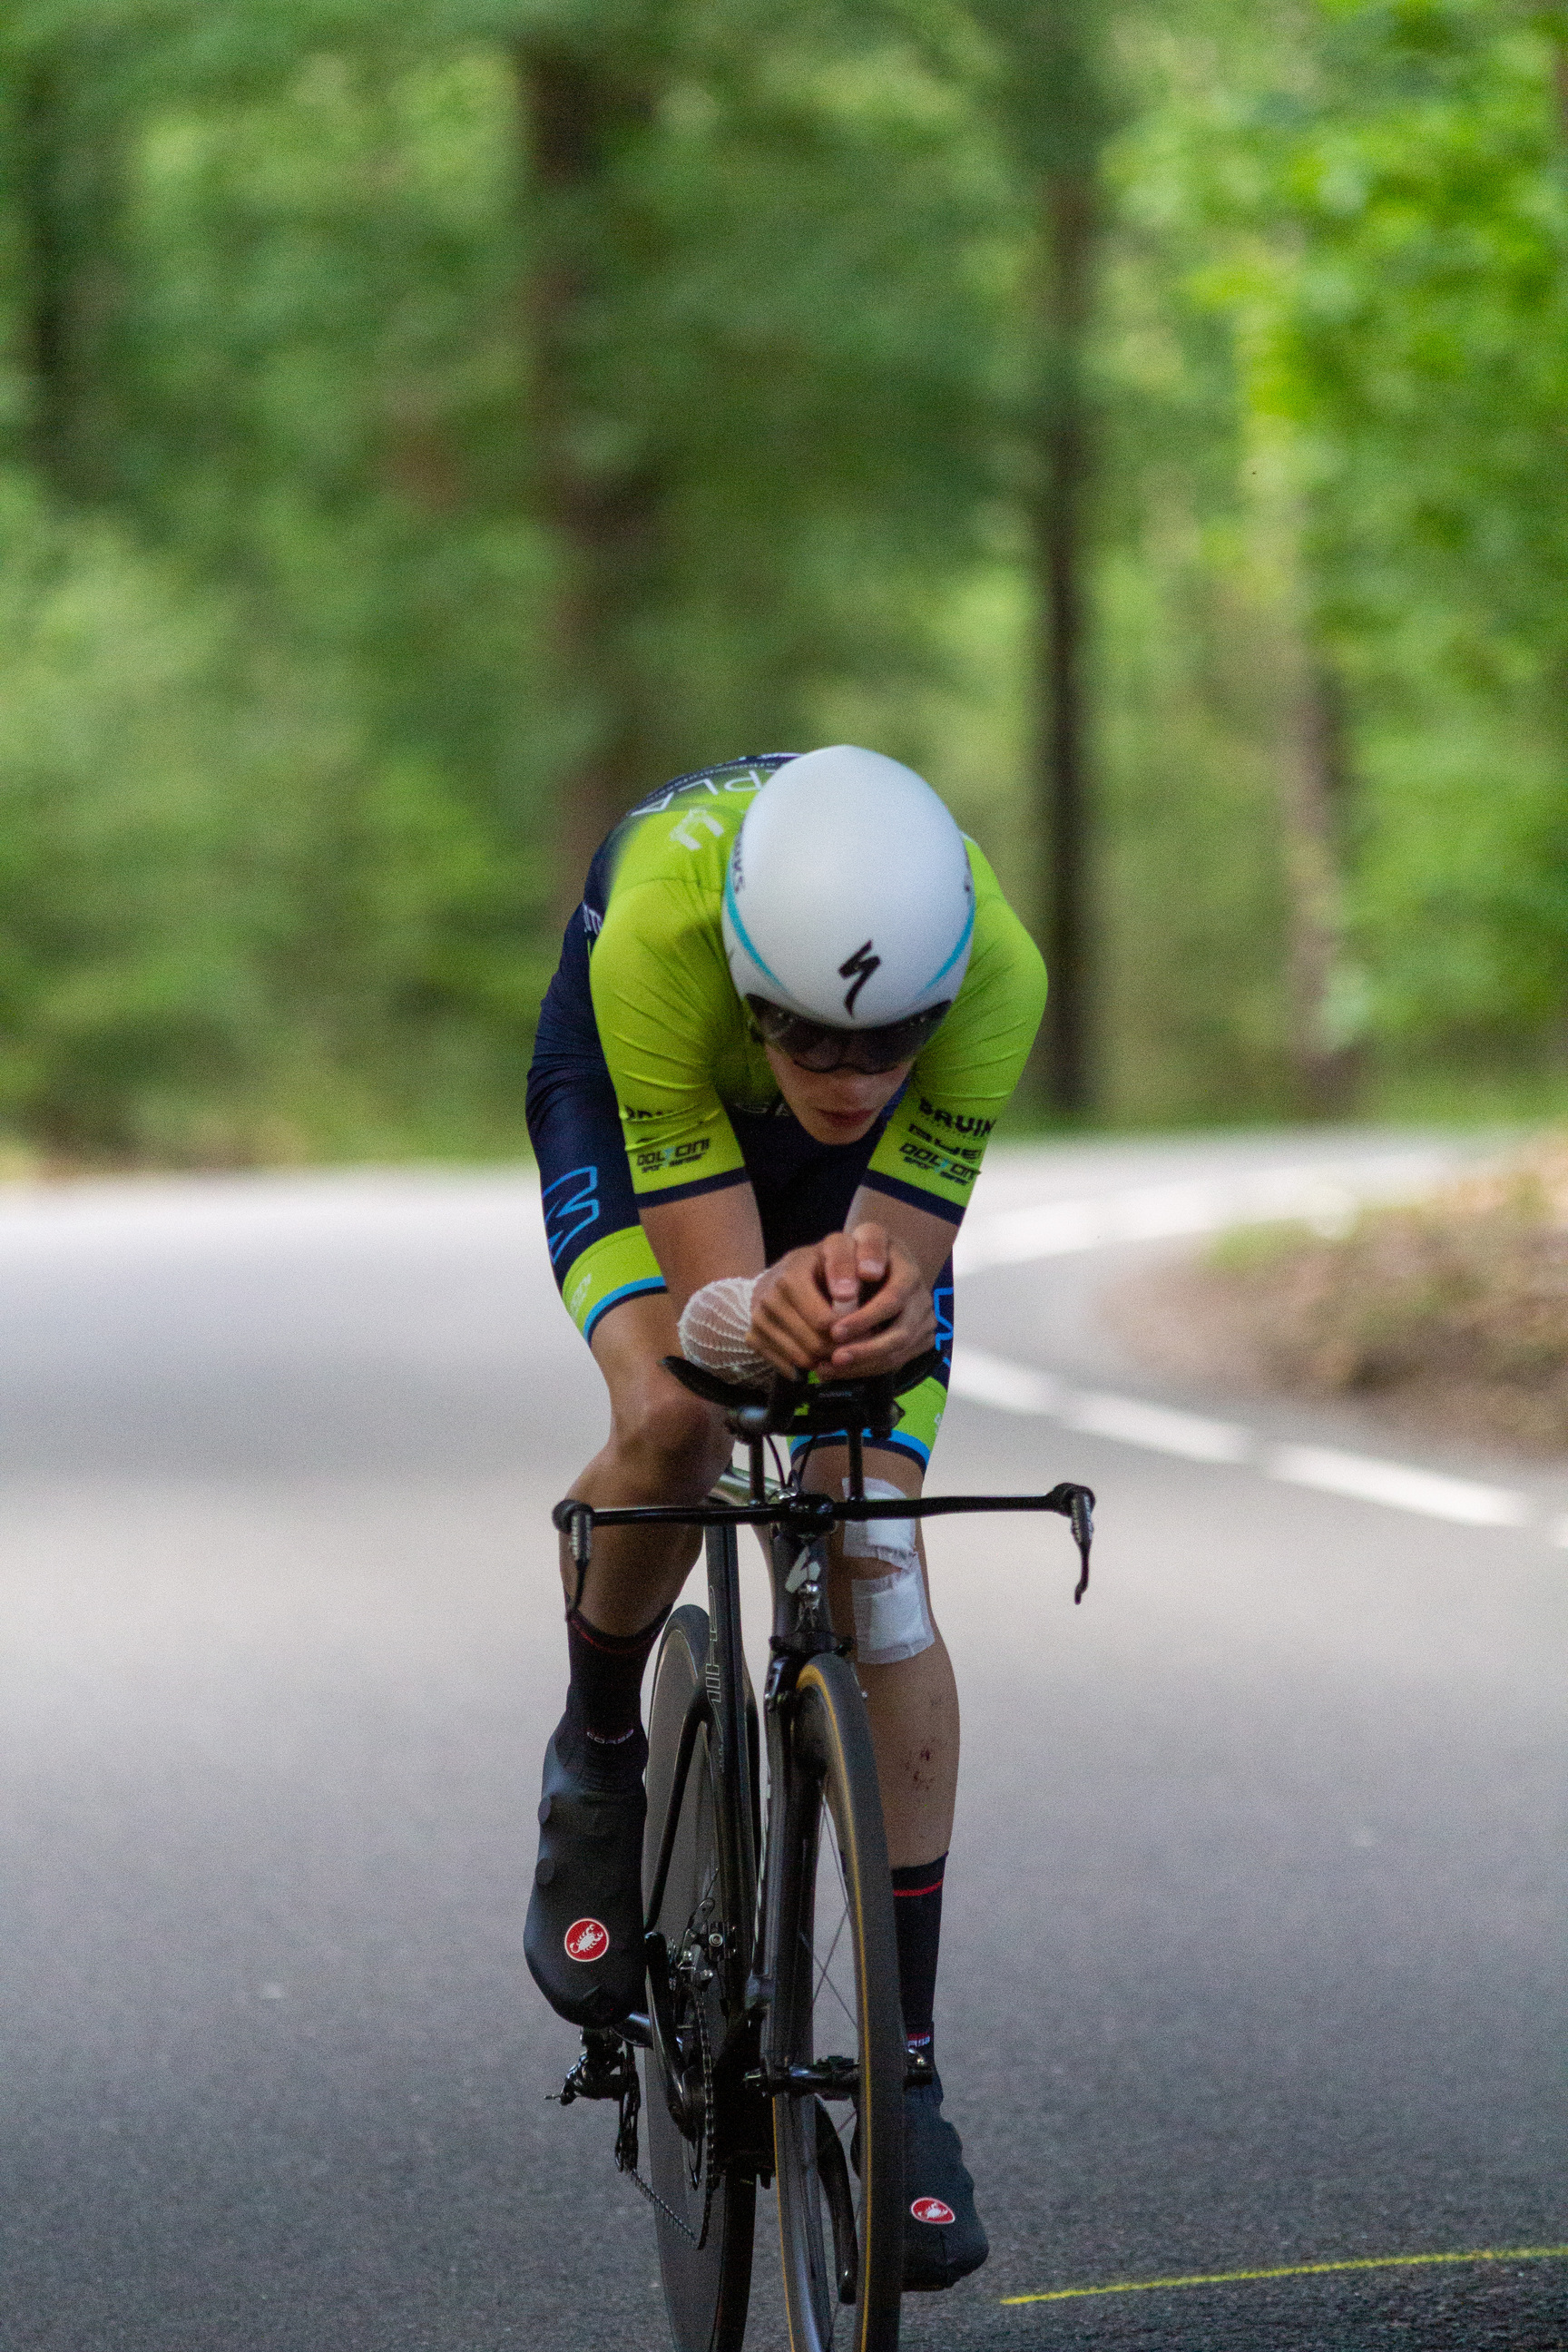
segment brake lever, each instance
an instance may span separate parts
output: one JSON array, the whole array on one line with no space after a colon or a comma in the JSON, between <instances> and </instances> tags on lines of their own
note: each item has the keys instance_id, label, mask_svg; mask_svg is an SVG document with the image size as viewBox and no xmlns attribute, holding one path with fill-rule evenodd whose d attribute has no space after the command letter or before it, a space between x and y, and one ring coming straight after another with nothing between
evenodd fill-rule
<instances>
[{"instance_id":1,"label":"brake lever","mask_svg":"<svg viewBox=\"0 0 1568 2352\"><path fill-rule=\"evenodd\" d=\"M1080 1576L1073 1595L1075 1605L1080 1603L1089 1586L1091 1547L1094 1530L1093 1515L1096 1500L1093 1490L1076 1483L1065 1482L1052 1488L1046 1505L1068 1519L1080 1559Z\"/></svg>"}]
</instances>

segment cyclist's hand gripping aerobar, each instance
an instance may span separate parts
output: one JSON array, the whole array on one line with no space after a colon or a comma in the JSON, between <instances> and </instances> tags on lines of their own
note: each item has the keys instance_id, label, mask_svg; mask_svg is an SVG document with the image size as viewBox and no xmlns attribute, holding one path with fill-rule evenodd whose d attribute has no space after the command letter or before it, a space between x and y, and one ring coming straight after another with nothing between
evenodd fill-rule
<instances>
[{"instance_id":1,"label":"cyclist's hand gripping aerobar","mask_svg":"<svg viewBox=\"0 0 1568 2352\"><path fill-rule=\"evenodd\" d=\"M879 1223L866 1222L786 1254L758 1279L752 1304L752 1339L759 1352L787 1373L828 1370L843 1377L863 1378L895 1370L931 1346L936 1328L929 1282L909 1252Z\"/></svg>"}]
</instances>

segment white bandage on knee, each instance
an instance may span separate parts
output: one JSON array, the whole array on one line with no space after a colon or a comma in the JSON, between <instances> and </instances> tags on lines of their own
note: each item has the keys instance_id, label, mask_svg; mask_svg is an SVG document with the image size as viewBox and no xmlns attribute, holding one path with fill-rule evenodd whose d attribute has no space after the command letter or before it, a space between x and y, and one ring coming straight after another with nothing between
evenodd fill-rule
<instances>
[{"instance_id":1,"label":"white bandage on knee","mask_svg":"<svg viewBox=\"0 0 1568 2352\"><path fill-rule=\"evenodd\" d=\"M751 1345L750 1333L752 1296L758 1277L731 1276L713 1280L692 1294L681 1314L678 1326L681 1352L688 1360L723 1378L743 1384L769 1379L774 1368Z\"/></svg>"},{"instance_id":2,"label":"white bandage on knee","mask_svg":"<svg viewBox=\"0 0 1568 2352\"><path fill-rule=\"evenodd\" d=\"M916 1656L936 1642L915 1539L915 1521L911 1518L846 1524L844 1538L845 1557L885 1564L884 1573L851 1579L858 1660L865 1665L892 1664ZM902 1491L889 1482L868 1478L863 1488L868 1498L897 1500Z\"/></svg>"}]
</instances>

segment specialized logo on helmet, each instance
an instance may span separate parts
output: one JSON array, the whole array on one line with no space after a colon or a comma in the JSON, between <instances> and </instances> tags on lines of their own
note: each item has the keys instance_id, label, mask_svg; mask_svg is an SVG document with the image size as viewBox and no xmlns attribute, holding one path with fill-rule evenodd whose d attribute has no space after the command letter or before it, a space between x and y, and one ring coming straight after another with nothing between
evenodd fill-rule
<instances>
[{"instance_id":1,"label":"specialized logo on helmet","mask_svg":"<svg viewBox=\"0 0 1568 2352\"><path fill-rule=\"evenodd\" d=\"M569 1958L581 1963L591 1963L602 1958L609 1948L610 1937L605 1925L593 1917L584 1917L574 1922L566 1931L564 1948Z\"/></svg>"},{"instance_id":2,"label":"specialized logo on helmet","mask_svg":"<svg viewBox=\"0 0 1568 2352\"><path fill-rule=\"evenodd\" d=\"M873 941L868 939L850 958L838 967L839 977L854 980L845 997L845 1008L847 1014L853 1016L856 997L883 960L872 952Z\"/></svg>"},{"instance_id":3,"label":"specialized logo on helmet","mask_svg":"<svg viewBox=\"0 0 1568 2352\"><path fill-rule=\"evenodd\" d=\"M949 2225L954 2221L955 2216L952 2209L941 2200L933 2196L916 2198L910 2209L912 2216L917 2221L935 2225Z\"/></svg>"}]
</instances>

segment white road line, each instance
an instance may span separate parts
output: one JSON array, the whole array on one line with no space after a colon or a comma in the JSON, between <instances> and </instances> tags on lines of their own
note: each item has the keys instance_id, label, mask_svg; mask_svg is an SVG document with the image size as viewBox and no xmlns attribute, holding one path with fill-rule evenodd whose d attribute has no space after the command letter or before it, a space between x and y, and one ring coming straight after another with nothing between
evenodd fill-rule
<instances>
[{"instance_id":1,"label":"white road line","mask_svg":"<svg viewBox=\"0 0 1568 2352\"><path fill-rule=\"evenodd\" d=\"M1323 1448L1291 1445L1276 1449L1265 1461L1268 1475L1287 1482L1457 1522L1479 1526L1521 1526L1531 1515L1527 1499L1516 1492L1455 1478L1406 1465Z\"/></svg>"},{"instance_id":2,"label":"white road line","mask_svg":"<svg viewBox=\"0 0 1568 2352\"><path fill-rule=\"evenodd\" d=\"M1270 1478L1443 1520L1479 1527L1517 1528L1529 1524L1534 1515L1528 1496L1516 1491L1448 1476L1414 1465L1321 1447L1265 1444L1247 1428L1129 1397L1072 1389L1050 1374L963 1345L953 1349L950 1387L952 1395L1004 1411L1054 1419L1073 1429L1146 1449L1215 1465L1254 1465ZM1568 1518L1557 1518L1548 1529L1552 1540L1568 1548Z\"/></svg>"},{"instance_id":3,"label":"white road line","mask_svg":"<svg viewBox=\"0 0 1568 2352\"><path fill-rule=\"evenodd\" d=\"M1010 1412L1052 1416L1058 1412L1065 1394L1061 1383L1048 1374L994 1357L984 1351L966 1346L954 1349L951 1384L953 1391L970 1400Z\"/></svg>"},{"instance_id":4,"label":"white road line","mask_svg":"<svg viewBox=\"0 0 1568 2352\"><path fill-rule=\"evenodd\" d=\"M1083 1392L1065 1402L1059 1414L1068 1426L1153 1450L1211 1463L1240 1463L1252 1453L1251 1433L1241 1427L1138 1400L1095 1392Z\"/></svg>"},{"instance_id":5,"label":"white road line","mask_svg":"<svg viewBox=\"0 0 1568 2352\"><path fill-rule=\"evenodd\" d=\"M1327 1230L1342 1230L1363 1203L1414 1198L1433 1188L1454 1166L1454 1153L1441 1147L1423 1147L1314 1164L1247 1170L1219 1177L1109 1190L1095 1195L1047 1201L1018 1209L970 1214L954 1246L954 1265L957 1276L1115 1244L1216 1233L1238 1224L1303 1220Z\"/></svg>"}]
</instances>

